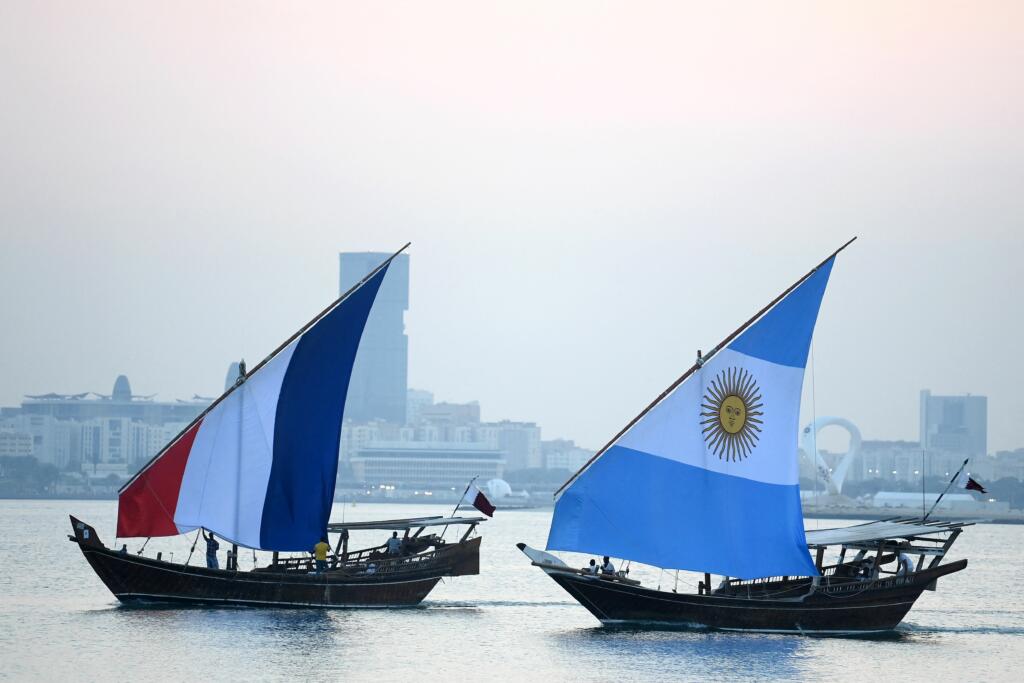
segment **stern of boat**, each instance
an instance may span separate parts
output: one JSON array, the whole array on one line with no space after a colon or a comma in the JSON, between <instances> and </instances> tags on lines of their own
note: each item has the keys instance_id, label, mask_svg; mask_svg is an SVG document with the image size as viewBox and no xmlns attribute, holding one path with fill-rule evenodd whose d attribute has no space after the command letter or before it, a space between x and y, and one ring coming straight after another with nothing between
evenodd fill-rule
<instances>
[{"instance_id":1,"label":"stern of boat","mask_svg":"<svg viewBox=\"0 0 1024 683\"><path fill-rule=\"evenodd\" d=\"M479 575L480 571L479 555L482 538L478 536L474 538L459 542L457 546L448 545L444 548L453 548L452 563L450 568L444 575L449 576L456 576Z\"/></svg>"}]
</instances>

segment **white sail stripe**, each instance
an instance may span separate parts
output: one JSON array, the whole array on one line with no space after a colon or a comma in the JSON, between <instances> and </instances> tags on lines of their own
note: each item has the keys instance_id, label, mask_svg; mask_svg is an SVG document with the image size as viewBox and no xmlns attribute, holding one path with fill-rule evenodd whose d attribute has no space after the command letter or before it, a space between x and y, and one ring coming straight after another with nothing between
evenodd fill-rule
<instances>
[{"instance_id":1,"label":"white sail stripe","mask_svg":"<svg viewBox=\"0 0 1024 683\"><path fill-rule=\"evenodd\" d=\"M202 525L231 540L247 546L259 547L263 510L273 457L274 429L278 399L284 377L297 343L292 343L263 367L260 373L249 376L244 386L232 393L205 418L193 443L182 481L175 517L177 527L198 527L200 519L204 520Z\"/></svg>"},{"instance_id":2,"label":"white sail stripe","mask_svg":"<svg viewBox=\"0 0 1024 683\"><path fill-rule=\"evenodd\" d=\"M727 348L720 351L617 441L617 445L715 472L770 484L797 485L799 480L797 449L800 399L804 369L772 363ZM722 387L718 375L729 368L744 368L754 379L761 403L756 444L752 449L740 447L738 453L748 452L746 457L734 461L719 457L710 446L723 431L719 428L709 433L705 441L701 404L708 403L705 396L713 386ZM727 451L720 437L715 445L720 455ZM735 446L730 452L737 453Z\"/></svg>"}]
</instances>

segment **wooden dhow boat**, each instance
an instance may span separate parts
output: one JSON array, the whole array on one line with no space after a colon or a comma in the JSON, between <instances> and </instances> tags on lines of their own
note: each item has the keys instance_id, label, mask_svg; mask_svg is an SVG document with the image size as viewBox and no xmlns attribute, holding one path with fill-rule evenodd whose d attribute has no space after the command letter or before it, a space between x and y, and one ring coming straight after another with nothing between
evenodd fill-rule
<instances>
[{"instance_id":1,"label":"wooden dhow boat","mask_svg":"<svg viewBox=\"0 0 1024 683\"><path fill-rule=\"evenodd\" d=\"M576 570L552 553L518 545L530 559L605 625L625 624L824 634L856 634L892 631L924 590L934 590L938 578L966 568L966 559L941 564L966 523L929 521L928 514L919 519L890 519L846 528L805 532L799 490L797 435L803 377L817 314L835 258L850 240L715 347L668 387L558 490L546 549L620 558L662 570L704 573L694 594L643 586L611 562ZM829 547L839 550L834 562L823 563ZM712 574L722 577L713 587Z\"/></svg>"},{"instance_id":2,"label":"wooden dhow boat","mask_svg":"<svg viewBox=\"0 0 1024 683\"><path fill-rule=\"evenodd\" d=\"M894 630L925 590L936 590L937 579L967 567L966 558L945 564L940 563L963 527L971 524L964 522L921 522L920 518L882 520L852 527L807 531L808 548L818 556L816 576L775 576L744 580L726 577L714 588L709 573L699 582L696 594L646 587L623 572L604 575L570 567L554 555L518 544L523 553L605 625L703 627L725 630L845 635L880 633ZM821 561L826 548L837 547L841 551L836 563L822 567ZM910 555L917 567L899 567L899 554Z\"/></svg>"},{"instance_id":3,"label":"wooden dhow boat","mask_svg":"<svg viewBox=\"0 0 1024 683\"><path fill-rule=\"evenodd\" d=\"M269 564L241 572L236 561L223 570L164 561L161 555L146 557L105 547L93 527L71 516L73 534L68 538L77 544L98 576L121 603L133 605L163 604L230 605L287 607L361 607L414 606L422 601L442 577L479 574L479 549L482 538L473 534L482 517L431 517L380 521L330 524L328 530L337 537L333 552L328 557L326 570L318 572L312 556L282 557L276 552ZM386 544L353 551L348 550L349 531L376 530L403 532L400 553L389 553ZM439 534L422 532L437 527L467 527L457 540L447 543Z\"/></svg>"},{"instance_id":4,"label":"wooden dhow boat","mask_svg":"<svg viewBox=\"0 0 1024 683\"><path fill-rule=\"evenodd\" d=\"M116 538L156 538L196 532L192 548L210 533L232 545L226 568L193 566L164 561L160 552L153 558L105 547L90 524L71 516L73 540L109 590L123 603L177 603L323 607L416 605L444 577L479 573L479 537L471 537L483 518L434 517L344 524L329 523L336 482L340 434L348 385L363 329L388 267L407 244L306 324L247 374L242 367L238 381L169 443L120 489ZM375 529L395 531L390 554L381 546L348 552L349 531ZM273 552L268 565L240 571L239 547ZM467 528L457 541L446 543L441 535L423 532L438 526ZM309 555L319 543L326 559L318 566ZM328 548L329 535L336 534L337 542ZM282 553L300 553L300 557L282 557Z\"/></svg>"}]
</instances>

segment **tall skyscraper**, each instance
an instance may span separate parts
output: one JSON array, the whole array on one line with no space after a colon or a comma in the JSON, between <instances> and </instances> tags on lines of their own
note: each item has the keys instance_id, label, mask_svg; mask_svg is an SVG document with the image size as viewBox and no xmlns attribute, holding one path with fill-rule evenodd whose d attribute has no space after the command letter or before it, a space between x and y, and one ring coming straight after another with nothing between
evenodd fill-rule
<instances>
[{"instance_id":1,"label":"tall skyscraper","mask_svg":"<svg viewBox=\"0 0 1024 683\"><path fill-rule=\"evenodd\" d=\"M344 417L359 422L380 419L403 425L406 420L408 348L408 338L404 330L404 313L408 308L409 282L409 255L401 254L392 262L379 290L364 331L352 373ZM367 252L341 252L340 257L340 292L344 293L391 255L387 253Z\"/></svg>"},{"instance_id":2,"label":"tall skyscraper","mask_svg":"<svg viewBox=\"0 0 1024 683\"><path fill-rule=\"evenodd\" d=\"M985 455L987 451L987 396L933 396L929 390L922 390L920 397L920 446L925 449L939 449L972 456Z\"/></svg>"}]
</instances>

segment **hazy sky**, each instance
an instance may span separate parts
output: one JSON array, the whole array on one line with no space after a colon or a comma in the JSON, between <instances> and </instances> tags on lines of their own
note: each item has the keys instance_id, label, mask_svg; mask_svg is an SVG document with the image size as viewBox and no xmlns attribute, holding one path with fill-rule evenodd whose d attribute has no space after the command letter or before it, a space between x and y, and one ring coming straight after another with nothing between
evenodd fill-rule
<instances>
[{"instance_id":1,"label":"hazy sky","mask_svg":"<svg viewBox=\"0 0 1024 683\"><path fill-rule=\"evenodd\" d=\"M371 3L45 2L0 2L0 405L16 405L24 393L109 391L116 374L127 373L135 391L170 398L217 394L230 359L258 360L336 294L338 250L394 250L411 239L410 383L448 401L480 400L485 419L537 420L546 439L562 435L597 448L692 362L696 348L709 348L850 236L861 236L834 268L814 343L815 413L850 417L869 439L917 439L919 389L989 396L989 450L1024 446L1024 367L1021 286L1024 281L1024 2L543 2Z\"/></svg>"}]
</instances>

